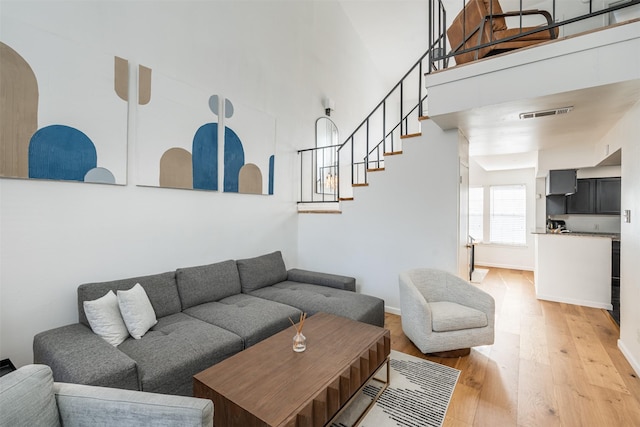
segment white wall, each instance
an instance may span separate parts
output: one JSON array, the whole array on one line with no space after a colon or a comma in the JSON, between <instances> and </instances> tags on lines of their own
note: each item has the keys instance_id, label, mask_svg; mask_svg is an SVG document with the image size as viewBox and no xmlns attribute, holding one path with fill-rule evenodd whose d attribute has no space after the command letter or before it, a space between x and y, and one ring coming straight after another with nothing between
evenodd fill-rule
<instances>
[{"instance_id":1,"label":"white wall","mask_svg":"<svg viewBox=\"0 0 640 427\"><path fill-rule=\"evenodd\" d=\"M302 214L299 219L299 263L303 268L351 275L356 277L359 291L385 298L386 310L399 313L398 276L401 271L419 267L435 267L457 274L458 186L458 130L444 132L431 121L423 121L422 136L403 140L403 155L391 156L385 159L385 171L370 173L369 187L355 188L355 201L342 202L342 214L328 215Z\"/></svg>"},{"instance_id":2,"label":"white wall","mask_svg":"<svg viewBox=\"0 0 640 427\"><path fill-rule=\"evenodd\" d=\"M620 338L618 345L632 365L638 375L640 375L640 310L640 282L638 278L637 265L640 258L640 167L640 145L637 140L640 133L640 102L638 102L618 123L601 142L604 145L609 144L613 146L620 145L622 149L622 195L621 210L631 210L631 223L621 222L621 273L620 297L621 301Z\"/></svg>"},{"instance_id":3,"label":"white wall","mask_svg":"<svg viewBox=\"0 0 640 427\"><path fill-rule=\"evenodd\" d=\"M484 223L483 229L486 243L489 239L490 198L489 187L495 185L517 185L524 184L526 188L527 199L526 204L527 213L526 222L526 246L512 246L484 243L479 243L475 249L475 265L526 270L534 271L535 263L535 240L531 233L536 227L536 181L534 168L519 169L498 171L486 171L472 160L470 170L470 187L484 187Z\"/></svg>"},{"instance_id":4,"label":"white wall","mask_svg":"<svg viewBox=\"0 0 640 427\"><path fill-rule=\"evenodd\" d=\"M38 332L77 321L76 288L81 283L169 271L179 267L259 255L274 250L282 250L288 267L297 266L298 243L296 203L298 163L296 149L314 146L314 119L323 114L322 97L331 96L337 104L333 118L341 128L353 128L383 96L392 84L381 82L360 40L338 3L281 1L259 2L218 1L214 2L73 2L69 1L17 2L1 1L0 41L4 22L17 22L47 31L108 55L116 55L149 67L195 87L203 88L276 117L275 197L136 187L136 133L135 106L129 118L129 142L128 185L120 186L0 179L0 358L10 358L17 366L32 362L32 338Z\"/></svg>"}]
</instances>

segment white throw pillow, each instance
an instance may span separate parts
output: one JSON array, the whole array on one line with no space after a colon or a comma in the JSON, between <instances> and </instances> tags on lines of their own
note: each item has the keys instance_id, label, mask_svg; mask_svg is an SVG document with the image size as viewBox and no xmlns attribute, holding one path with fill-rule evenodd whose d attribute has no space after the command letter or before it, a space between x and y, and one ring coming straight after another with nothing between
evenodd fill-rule
<instances>
[{"instance_id":1,"label":"white throw pillow","mask_svg":"<svg viewBox=\"0 0 640 427\"><path fill-rule=\"evenodd\" d=\"M100 336L112 345L117 346L123 342L129 335L129 333L121 315L117 298L113 291L109 291L106 295L95 300L82 302L85 314L93 332Z\"/></svg>"},{"instance_id":2,"label":"white throw pillow","mask_svg":"<svg viewBox=\"0 0 640 427\"><path fill-rule=\"evenodd\" d=\"M133 338L139 339L153 326L157 323L156 315L148 297L143 287L138 282L134 287L126 291L117 290L117 298L121 313L126 327Z\"/></svg>"}]
</instances>

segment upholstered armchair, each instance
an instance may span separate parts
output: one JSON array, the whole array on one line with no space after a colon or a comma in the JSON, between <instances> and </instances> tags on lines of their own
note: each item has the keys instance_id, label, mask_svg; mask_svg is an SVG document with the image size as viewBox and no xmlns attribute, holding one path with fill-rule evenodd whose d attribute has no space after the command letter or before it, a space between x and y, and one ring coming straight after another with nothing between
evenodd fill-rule
<instances>
[{"instance_id":1,"label":"upholstered armchair","mask_svg":"<svg viewBox=\"0 0 640 427\"><path fill-rule=\"evenodd\" d=\"M0 378L0 427L27 426L118 426L122 427L155 426L189 426L193 427L213 426L213 405L210 400L181 396L167 395L103 387L53 382L52 370L47 365L25 365L24 366Z\"/></svg>"},{"instance_id":2,"label":"upholstered armchair","mask_svg":"<svg viewBox=\"0 0 640 427\"><path fill-rule=\"evenodd\" d=\"M399 279L401 321L403 332L423 353L446 357L456 357L469 354L470 347L494 344L495 302L492 296L466 281L445 271L425 268L419 268L400 273Z\"/></svg>"},{"instance_id":3,"label":"upholstered armchair","mask_svg":"<svg viewBox=\"0 0 640 427\"><path fill-rule=\"evenodd\" d=\"M463 9L456 17L447 31L447 36L449 40L452 52L468 49L487 43L505 39L534 30L538 27L508 28L506 24L506 17L515 17L537 15L543 17L546 21L545 25L553 25L553 20L549 12L542 10L528 10L508 12L504 13L498 0L470 0ZM462 64L488 56L512 50L537 44L546 41L558 38L558 28L545 30L503 41L497 44L454 56L457 64Z\"/></svg>"}]
</instances>

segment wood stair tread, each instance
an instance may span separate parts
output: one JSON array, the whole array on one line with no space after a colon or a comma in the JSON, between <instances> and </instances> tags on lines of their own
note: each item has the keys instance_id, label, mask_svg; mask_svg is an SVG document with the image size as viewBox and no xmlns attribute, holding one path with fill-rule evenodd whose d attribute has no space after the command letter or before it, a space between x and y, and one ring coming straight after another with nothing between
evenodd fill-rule
<instances>
[{"instance_id":1,"label":"wood stair tread","mask_svg":"<svg viewBox=\"0 0 640 427\"><path fill-rule=\"evenodd\" d=\"M355 199L352 197L342 197L337 200L341 201L352 201Z\"/></svg>"},{"instance_id":2,"label":"wood stair tread","mask_svg":"<svg viewBox=\"0 0 640 427\"><path fill-rule=\"evenodd\" d=\"M400 139L406 139L420 136L423 134L420 132L416 133L404 135L401 135Z\"/></svg>"},{"instance_id":3,"label":"wood stair tread","mask_svg":"<svg viewBox=\"0 0 640 427\"><path fill-rule=\"evenodd\" d=\"M386 169L383 167L379 168L371 168L367 169L367 172L372 172L383 171Z\"/></svg>"},{"instance_id":4,"label":"wood stair tread","mask_svg":"<svg viewBox=\"0 0 640 427\"><path fill-rule=\"evenodd\" d=\"M360 183L356 184L352 184L352 187L365 187L369 185L368 183Z\"/></svg>"},{"instance_id":5,"label":"wood stair tread","mask_svg":"<svg viewBox=\"0 0 640 427\"><path fill-rule=\"evenodd\" d=\"M387 152L382 155L386 156L389 156L402 154L404 152L401 150L399 151L391 152Z\"/></svg>"}]
</instances>

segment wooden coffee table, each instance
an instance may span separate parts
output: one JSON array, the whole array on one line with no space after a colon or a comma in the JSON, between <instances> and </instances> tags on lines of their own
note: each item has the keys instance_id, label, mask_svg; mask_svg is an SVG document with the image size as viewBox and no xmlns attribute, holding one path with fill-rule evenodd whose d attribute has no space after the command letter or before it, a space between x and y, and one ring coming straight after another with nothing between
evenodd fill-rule
<instances>
[{"instance_id":1,"label":"wooden coffee table","mask_svg":"<svg viewBox=\"0 0 640 427\"><path fill-rule=\"evenodd\" d=\"M388 377L390 347L390 331L382 328L325 313L318 313L305 320L303 332L307 339L307 350L298 354L292 350L292 340L296 330L291 327L199 373L194 376L194 396L211 399L214 404L214 427L240 426L244 427L263 426L310 427L324 426L345 408L358 391L386 364Z\"/></svg>"}]
</instances>

